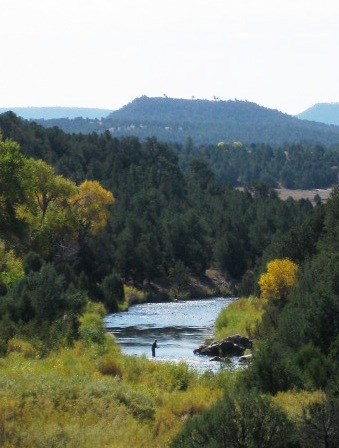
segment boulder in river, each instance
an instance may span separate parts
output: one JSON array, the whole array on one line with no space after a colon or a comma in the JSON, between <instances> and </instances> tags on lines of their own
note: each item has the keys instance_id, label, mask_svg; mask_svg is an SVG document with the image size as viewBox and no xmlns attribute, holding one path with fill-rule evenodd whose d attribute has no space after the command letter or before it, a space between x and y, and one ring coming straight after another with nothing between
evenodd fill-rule
<instances>
[{"instance_id":1,"label":"boulder in river","mask_svg":"<svg viewBox=\"0 0 339 448\"><path fill-rule=\"evenodd\" d=\"M245 350L252 347L252 341L248 338L243 336L237 335L233 335L223 340L214 342L209 345L203 345L193 351L196 355L204 355L216 357L217 356L234 356L238 357L243 356Z\"/></svg>"},{"instance_id":2,"label":"boulder in river","mask_svg":"<svg viewBox=\"0 0 339 448\"><path fill-rule=\"evenodd\" d=\"M238 362L244 364L245 364L249 363L252 359L252 354L247 354L249 355L244 355L239 358Z\"/></svg>"}]
</instances>

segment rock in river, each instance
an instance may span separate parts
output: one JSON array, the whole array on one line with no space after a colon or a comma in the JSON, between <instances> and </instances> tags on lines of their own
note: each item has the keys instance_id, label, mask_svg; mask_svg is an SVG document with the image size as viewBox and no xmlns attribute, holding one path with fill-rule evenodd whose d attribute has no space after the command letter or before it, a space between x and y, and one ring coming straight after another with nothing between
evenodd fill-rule
<instances>
[{"instance_id":1,"label":"rock in river","mask_svg":"<svg viewBox=\"0 0 339 448\"><path fill-rule=\"evenodd\" d=\"M219 356L242 356L247 348L252 348L252 342L249 338L242 336L238 335L234 335L220 341L216 341L209 345L203 345L193 351L196 355Z\"/></svg>"}]
</instances>

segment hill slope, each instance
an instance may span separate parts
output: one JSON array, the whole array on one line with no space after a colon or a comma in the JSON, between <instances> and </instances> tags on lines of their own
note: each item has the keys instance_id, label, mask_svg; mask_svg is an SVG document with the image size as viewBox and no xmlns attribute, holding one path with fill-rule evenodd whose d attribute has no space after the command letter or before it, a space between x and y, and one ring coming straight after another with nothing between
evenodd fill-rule
<instances>
[{"instance_id":1,"label":"hill slope","mask_svg":"<svg viewBox=\"0 0 339 448\"><path fill-rule=\"evenodd\" d=\"M106 116L112 111L108 109L88 108L62 107L16 107L12 108L0 108L0 114L9 111L13 111L17 115L23 118L31 120L38 120L42 119L46 120L67 118L72 119L79 117L93 119L98 119Z\"/></svg>"},{"instance_id":2,"label":"hill slope","mask_svg":"<svg viewBox=\"0 0 339 448\"><path fill-rule=\"evenodd\" d=\"M298 118L308 120L324 123L328 124L339 125L339 103L320 103L316 104L302 113L298 114Z\"/></svg>"},{"instance_id":3,"label":"hill slope","mask_svg":"<svg viewBox=\"0 0 339 448\"><path fill-rule=\"evenodd\" d=\"M247 143L258 142L264 142L273 144L292 143L304 141L326 144L339 144L339 128L318 123L305 121L282 113L276 110L268 109L247 101L224 101L190 100L166 98L149 98L144 96L134 100L122 108L113 112L106 118L93 122L89 120L54 120L50 122L40 122L45 126L58 126L67 132L101 132L108 130L115 136L135 135L141 138L154 136L163 141L182 142L188 137L192 137L196 144L208 144L223 141L229 142L240 141Z\"/></svg>"}]
</instances>

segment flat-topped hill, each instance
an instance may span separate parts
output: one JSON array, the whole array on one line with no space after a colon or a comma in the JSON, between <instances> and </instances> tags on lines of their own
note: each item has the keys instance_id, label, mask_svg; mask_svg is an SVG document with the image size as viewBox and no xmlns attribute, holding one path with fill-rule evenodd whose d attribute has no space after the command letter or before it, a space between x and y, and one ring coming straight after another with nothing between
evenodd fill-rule
<instances>
[{"instance_id":1,"label":"flat-topped hill","mask_svg":"<svg viewBox=\"0 0 339 448\"><path fill-rule=\"evenodd\" d=\"M153 136L163 141L177 142L182 143L190 136L196 144L215 144L219 142L231 142L256 143L263 142L271 144L277 144L307 142L318 143L327 145L339 144L339 126L330 126L325 124L301 120L296 117L285 114L277 110L269 109L251 102L234 100L220 101L177 99L162 97L150 98L143 96L109 114L106 118L98 119L85 119L81 118L71 119L37 120L45 127L57 126L69 133L85 133L109 131L113 136L137 136L142 139Z\"/></svg>"}]
</instances>

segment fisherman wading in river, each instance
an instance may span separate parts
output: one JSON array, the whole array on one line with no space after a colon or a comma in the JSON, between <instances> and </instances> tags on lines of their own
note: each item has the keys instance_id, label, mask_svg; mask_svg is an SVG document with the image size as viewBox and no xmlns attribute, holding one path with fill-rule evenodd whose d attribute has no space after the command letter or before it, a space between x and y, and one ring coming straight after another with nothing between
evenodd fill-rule
<instances>
[{"instance_id":1,"label":"fisherman wading in river","mask_svg":"<svg viewBox=\"0 0 339 448\"><path fill-rule=\"evenodd\" d=\"M155 349L158 348L157 341L157 339L155 339L152 345L152 357L155 357Z\"/></svg>"}]
</instances>

